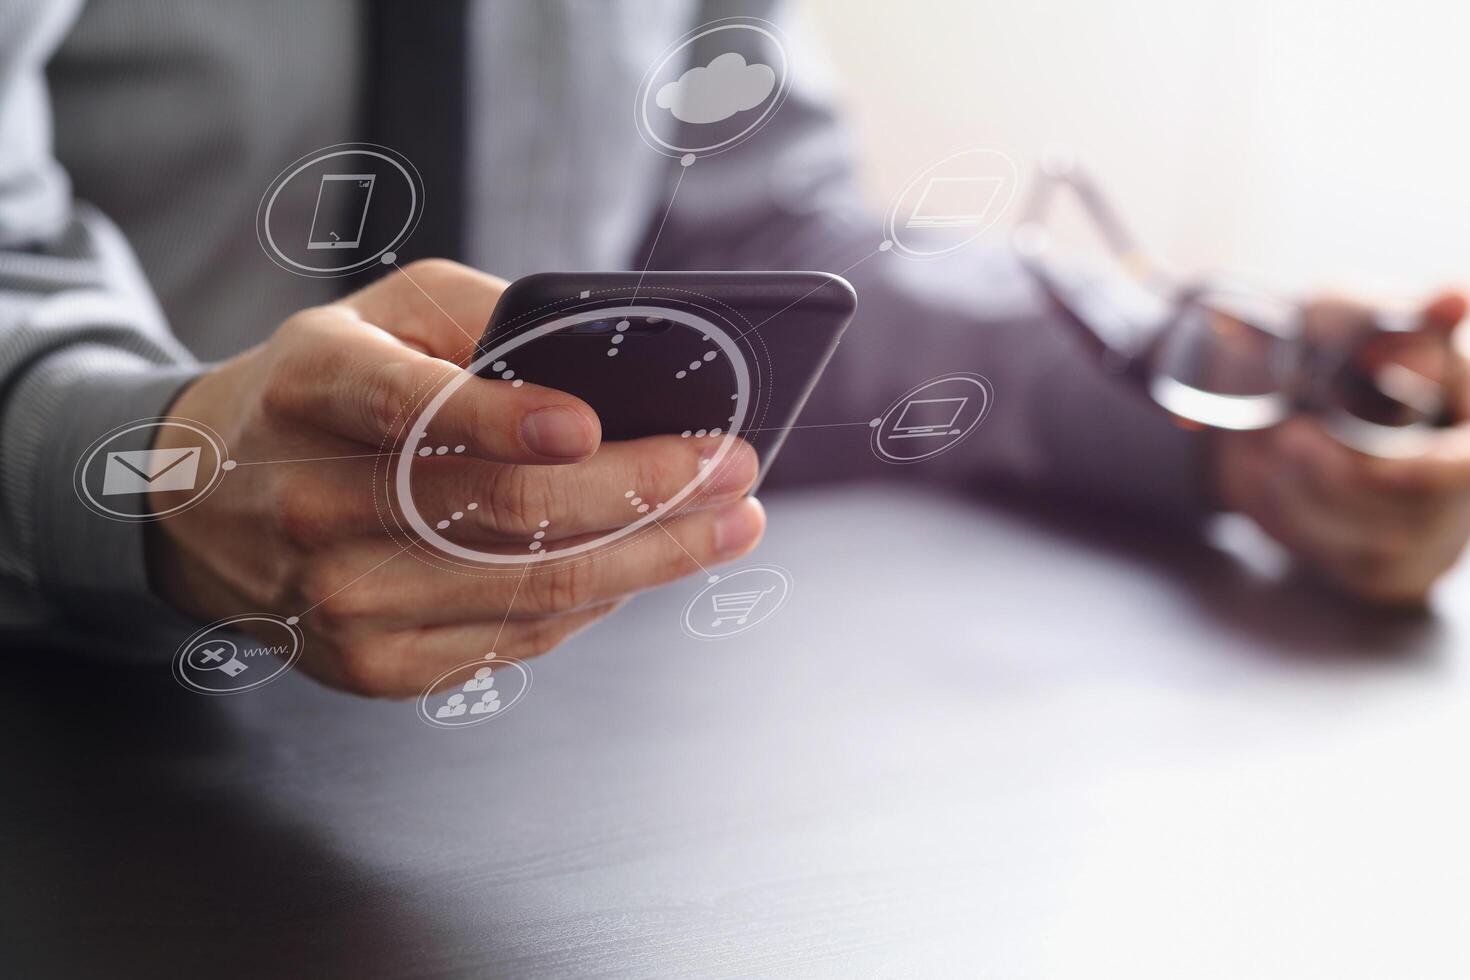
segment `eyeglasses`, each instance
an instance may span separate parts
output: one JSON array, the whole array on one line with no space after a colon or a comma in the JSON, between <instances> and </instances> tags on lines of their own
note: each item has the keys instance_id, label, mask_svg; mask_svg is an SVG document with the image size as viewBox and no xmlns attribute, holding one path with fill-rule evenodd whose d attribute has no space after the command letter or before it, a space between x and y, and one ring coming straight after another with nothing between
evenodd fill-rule
<instances>
[{"instance_id":1,"label":"eyeglasses","mask_svg":"<svg viewBox=\"0 0 1470 980\"><path fill-rule=\"evenodd\" d=\"M1416 314L1383 312L1369 315L1356 308L1307 307L1225 280L1180 281L1149 261L1094 182L1074 161L1059 158L1044 162L1012 240L1016 256L1060 314L1109 371L1126 380L1185 425L1235 431L1266 429L1299 414L1315 414L1340 442L1371 455L1394 457L1420 453L1430 432L1451 423L1449 392L1460 368L1448 338L1420 330ZM1065 250L1049 220L1057 195L1070 190L1097 241L1091 250Z\"/></svg>"}]
</instances>

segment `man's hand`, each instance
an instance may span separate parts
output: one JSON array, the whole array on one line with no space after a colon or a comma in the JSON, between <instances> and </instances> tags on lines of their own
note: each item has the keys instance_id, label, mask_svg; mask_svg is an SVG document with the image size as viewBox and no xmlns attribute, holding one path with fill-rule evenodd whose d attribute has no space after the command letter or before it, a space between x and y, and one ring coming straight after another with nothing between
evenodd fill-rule
<instances>
[{"instance_id":1,"label":"man's hand","mask_svg":"<svg viewBox=\"0 0 1470 980\"><path fill-rule=\"evenodd\" d=\"M1436 579L1454 564L1470 536L1470 392L1462 362L1449 396L1459 425L1433 435L1429 450L1412 458L1388 459L1367 456L1346 447L1328 435L1314 419L1300 417L1267 431L1213 434L1213 467L1217 491L1226 508L1248 515L1331 583L1359 597L1387 604L1423 603ZM1446 338L1466 313L1465 297L1452 293L1440 296L1422 311L1422 329ZM1326 301L1309 310L1309 321L1330 330L1363 313L1362 308Z\"/></svg>"},{"instance_id":2,"label":"man's hand","mask_svg":"<svg viewBox=\"0 0 1470 980\"><path fill-rule=\"evenodd\" d=\"M300 615L308 638L302 668L328 684L364 694L407 697L449 667L490 651L519 658L544 652L609 611L630 594L749 552L764 530L760 504L743 496L758 472L755 454L744 442L735 446L698 511L667 524L670 534L646 533L601 560L556 566L521 577L457 575L404 555L365 575L401 549L385 531L373 477L387 438L405 427L410 408L460 367L474 345L455 322L479 329L495 306L505 282L450 262L426 260L332 305L303 311L288 319L268 341L221 365L184 390L169 414L203 422L221 433L238 461L323 460L240 466L200 505L150 528L150 566L156 590L187 614L210 620L245 611ZM570 395L539 386L476 378L468 381L435 416L428 435L435 443L466 446L465 453L436 459L414 483L415 502L423 509L459 510L468 500L485 502L456 525L456 532L524 545L543 519L552 538L580 537L626 525L631 515L623 491L634 486L649 500L668 499L695 476L708 449L674 436L600 445L600 423L590 406Z\"/></svg>"}]
</instances>

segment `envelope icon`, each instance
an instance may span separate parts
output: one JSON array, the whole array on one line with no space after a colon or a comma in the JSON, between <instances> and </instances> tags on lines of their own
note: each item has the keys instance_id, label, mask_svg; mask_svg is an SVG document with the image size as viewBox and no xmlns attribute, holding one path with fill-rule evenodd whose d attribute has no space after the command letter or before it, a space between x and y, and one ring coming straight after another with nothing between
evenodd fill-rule
<instances>
[{"instance_id":1,"label":"envelope icon","mask_svg":"<svg viewBox=\"0 0 1470 980\"><path fill-rule=\"evenodd\" d=\"M171 449L110 452L106 458L102 495L137 494L151 491L190 490L194 488L202 446Z\"/></svg>"}]
</instances>

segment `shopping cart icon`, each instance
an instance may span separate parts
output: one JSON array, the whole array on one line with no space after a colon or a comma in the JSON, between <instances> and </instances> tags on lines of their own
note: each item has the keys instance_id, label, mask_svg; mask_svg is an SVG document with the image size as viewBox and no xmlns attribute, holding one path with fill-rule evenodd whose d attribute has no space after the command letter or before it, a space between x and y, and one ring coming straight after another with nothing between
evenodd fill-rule
<instances>
[{"instance_id":1,"label":"shopping cart icon","mask_svg":"<svg viewBox=\"0 0 1470 980\"><path fill-rule=\"evenodd\" d=\"M716 617L712 623L712 627L718 627L729 620L735 620L738 625L745 625L757 605L763 598L776 590L776 585L761 591L750 591L715 593L711 597Z\"/></svg>"}]
</instances>

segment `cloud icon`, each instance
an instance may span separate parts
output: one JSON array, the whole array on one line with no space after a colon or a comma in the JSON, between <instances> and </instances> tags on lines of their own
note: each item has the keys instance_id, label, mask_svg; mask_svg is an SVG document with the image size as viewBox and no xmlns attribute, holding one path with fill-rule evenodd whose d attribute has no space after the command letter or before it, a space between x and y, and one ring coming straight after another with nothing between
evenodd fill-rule
<instances>
[{"instance_id":1,"label":"cloud icon","mask_svg":"<svg viewBox=\"0 0 1470 980\"><path fill-rule=\"evenodd\" d=\"M661 86L656 95L656 105L671 111L676 118L685 123L713 123L726 119L738 112L754 108L769 96L776 84L776 73L766 64L748 64L739 52L729 52L718 56L706 66L689 69L677 79Z\"/></svg>"}]
</instances>

